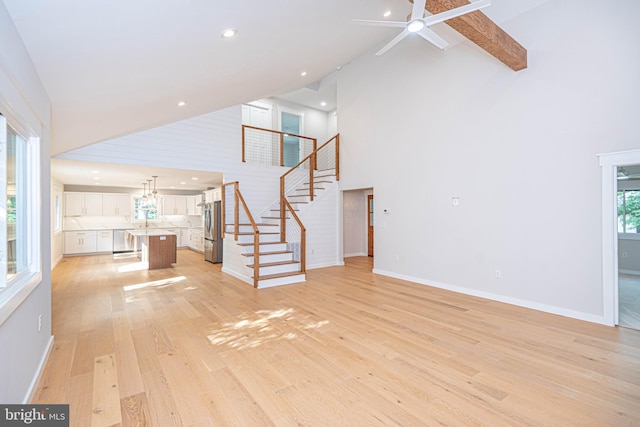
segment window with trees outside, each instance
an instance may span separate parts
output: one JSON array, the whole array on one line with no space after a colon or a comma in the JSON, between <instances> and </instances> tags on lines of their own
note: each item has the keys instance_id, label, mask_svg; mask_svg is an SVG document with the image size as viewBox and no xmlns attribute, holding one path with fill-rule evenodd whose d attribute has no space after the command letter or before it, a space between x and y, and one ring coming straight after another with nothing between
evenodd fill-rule
<instances>
[{"instance_id":1,"label":"window with trees outside","mask_svg":"<svg viewBox=\"0 0 640 427\"><path fill-rule=\"evenodd\" d=\"M635 234L640 233L640 190L629 190L625 189L617 192L618 206L618 233Z\"/></svg>"},{"instance_id":2,"label":"window with trees outside","mask_svg":"<svg viewBox=\"0 0 640 427\"><path fill-rule=\"evenodd\" d=\"M6 214L0 216L0 241L4 241L0 251L0 306L25 284L31 283L40 272L40 211L39 196L40 192L39 139L26 136L8 123L5 117L0 114L0 171L0 211ZM15 292L7 292L11 287Z\"/></svg>"},{"instance_id":3,"label":"window with trees outside","mask_svg":"<svg viewBox=\"0 0 640 427\"><path fill-rule=\"evenodd\" d=\"M158 220L158 212L157 203L153 202L148 202L145 198L136 196L134 199L134 219L137 221L154 221Z\"/></svg>"}]
</instances>

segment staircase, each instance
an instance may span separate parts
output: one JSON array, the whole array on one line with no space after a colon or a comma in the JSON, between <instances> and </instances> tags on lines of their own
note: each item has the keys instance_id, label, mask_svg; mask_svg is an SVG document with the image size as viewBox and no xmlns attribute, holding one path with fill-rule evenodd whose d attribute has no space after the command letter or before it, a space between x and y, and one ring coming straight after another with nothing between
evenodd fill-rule
<instances>
[{"instance_id":1,"label":"staircase","mask_svg":"<svg viewBox=\"0 0 640 427\"><path fill-rule=\"evenodd\" d=\"M244 201L237 182L228 183L223 186L223 213L225 238L233 237L236 242L235 248L225 244L225 251L236 249L242 260L245 274L241 278L250 278L255 289L294 283L304 282L306 277L306 231L298 216L302 212L321 196L325 190L337 184L339 173L335 162L326 161L326 153L330 148L337 152L340 137L337 135L321 147L313 152L297 165L281 177L281 194L279 199L261 213L256 221ZM322 169L317 167L319 163L335 167ZM233 210L230 206L233 199Z\"/></svg>"}]
</instances>

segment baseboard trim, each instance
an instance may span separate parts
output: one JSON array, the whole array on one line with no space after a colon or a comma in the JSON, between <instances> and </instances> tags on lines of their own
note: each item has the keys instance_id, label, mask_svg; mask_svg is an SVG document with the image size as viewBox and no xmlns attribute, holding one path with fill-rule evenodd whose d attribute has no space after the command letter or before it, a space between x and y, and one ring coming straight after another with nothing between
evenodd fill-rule
<instances>
[{"instance_id":1,"label":"baseboard trim","mask_svg":"<svg viewBox=\"0 0 640 427\"><path fill-rule=\"evenodd\" d=\"M59 262L63 259L63 257L61 254L57 259L52 262L51 269L52 270L56 267Z\"/></svg>"},{"instance_id":2,"label":"baseboard trim","mask_svg":"<svg viewBox=\"0 0 640 427\"><path fill-rule=\"evenodd\" d=\"M353 253L343 254L344 258L352 257L367 256L368 256L368 254L363 252L356 252L358 253Z\"/></svg>"},{"instance_id":3,"label":"baseboard trim","mask_svg":"<svg viewBox=\"0 0 640 427\"><path fill-rule=\"evenodd\" d=\"M236 272L223 267L221 271L234 277L253 286L253 279L251 278Z\"/></svg>"},{"instance_id":4,"label":"baseboard trim","mask_svg":"<svg viewBox=\"0 0 640 427\"><path fill-rule=\"evenodd\" d=\"M337 261L334 262L322 263L310 265L307 265L306 268L308 270L322 268L345 265L344 264Z\"/></svg>"},{"instance_id":5,"label":"baseboard trim","mask_svg":"<svg viewBox=\"0 0 640 427\"><path fill-rule=\"evenodd\" d=\"M614 327L602 316L585 313L548 305L510 297L492 293L479 291L435 281L432 281L373 268L373 273L417 283L422 285L429 286L467 295L504 303L548 313L585 321Z\"/></svg>"},{"instance_id":6,"label":"baseboard trim","mask_svg":"<svg viewBox=\"0 0 640 427\"><path fill-rule=\"evenodd\" d=\"M23 400L23 404L28 404L32 402L35 395L36 390L45 368L47 362L53 348L54 340L54 336L52 335L49 340L47 347L41 359L37 369L25 396L25 399Z\"/></svg>"}]
</instances>

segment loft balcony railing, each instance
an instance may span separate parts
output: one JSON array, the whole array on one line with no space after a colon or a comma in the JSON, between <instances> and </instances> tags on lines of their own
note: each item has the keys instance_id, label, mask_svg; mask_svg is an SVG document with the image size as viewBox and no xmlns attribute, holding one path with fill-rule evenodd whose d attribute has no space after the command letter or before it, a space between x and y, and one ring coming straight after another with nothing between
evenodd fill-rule
<instances>
[{"instance_id":1,"label":"loft balcony railing","mask_svg":"<svg viewBox=\"0 0 640 427\"><path fill-rule=\"evenodd\" d=\"M242 125L242 161L247 163L286 167L290 167L297 164L301 158L305 157L316 150L317 146L317 139L304 136L273 130L246 125Z\"/></svg>"}]
</instances>

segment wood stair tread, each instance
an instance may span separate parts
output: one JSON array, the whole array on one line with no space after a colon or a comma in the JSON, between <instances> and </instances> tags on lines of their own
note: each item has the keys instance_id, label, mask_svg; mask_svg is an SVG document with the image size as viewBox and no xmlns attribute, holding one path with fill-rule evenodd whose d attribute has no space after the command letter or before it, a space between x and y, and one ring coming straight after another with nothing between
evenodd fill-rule
<instances>
[{"instance_id":1,"label":"wood stair tread","mask_svg":"<svg viewBox=\"0 0 640 427\"><path fill-rule=\"evenodd\" d=\"M286 242L259 242L259 245L270 245L279 244L283 244ZM252 246L255 244L252 242L248 243L236 243L240 246Z\"/></svg>"},{"instance_id":2,"label":"wood stair tread","mask_svg":"<svg viewBox=\"0 0 640 427\"><path fill-rule=\"evenodd\" d=\"M255 225L260 226L277 226L280 224L266 223L258 223ZM252 224L248 223L240 223L239 226L252 226ZM228 227L233 227L236 225L234 224L228 224L228 223L224 225Z\"/></svg>"},{"instance_id":3,"label":"wood stair tread","mask_svg":"<svg viewBox=\"0 0 640 427\"><path fill-rule=\"evenodd\" d=\"M301 263L298 261L292 260L290 261L273 262L269 263L261 263L257 266L260 267L267 267L284 265L299 264ZM248 264L247 267L252 268L254 267L254 264Z\"/></svg>"},{"instance_id":4,"label":"wood stair tread","mask_svg":"<svg viewBox=\"0 0 640 427\"><path fill-rule=\"evenodd\" d=\"M257 255L261 256L266 255L283 254L294 253L291 251L284 250L286 251L279 251L265 252L261 252ZM252 253L246 253L244 254L240 254L243 256L248 256L246 257L253 256L255 255Z\"/></svg>"},{"instance_id":5,"label":"wood stair tread","mask_svg":"<svg viewBox=\"0 0 640 427\"><path fill-rule=\"evenodd\" d=\"M261 232L258 234L263 235L274 235L281 234L278 232ZM254 235L254 232L239 232L236 234L245 236L250 235Z\"/></svg>"}]
</instances>

